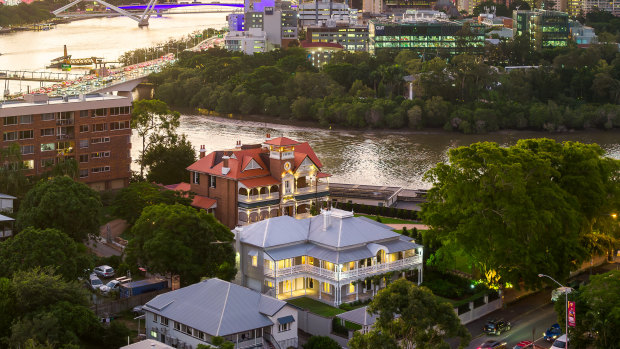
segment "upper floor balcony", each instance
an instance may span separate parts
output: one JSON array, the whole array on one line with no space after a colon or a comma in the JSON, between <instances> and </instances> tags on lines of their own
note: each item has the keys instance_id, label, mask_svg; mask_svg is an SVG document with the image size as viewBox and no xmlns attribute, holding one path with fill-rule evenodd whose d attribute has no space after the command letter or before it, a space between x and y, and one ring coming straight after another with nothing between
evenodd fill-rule
<instances>
[{"instance_id":1,"label":"upper floor balcony","mask_svg":"<svg viewBox=\"0 0 620 349\"><path fill-rule=\"evenodd\" d=\"M329 185L326 183L318 183L318 185L310 185L302 187L297 187L294 193L296 195L310 194L317 193L328 192L329 190Z\"/></svg>"},{"instance_id":2,"label":"upper floor balcony","mask_svg":"<svg viewBox=\"0 0 620 349\"><path fill-rule=\"evenodd\" d=\"M247 195L238 194L238 202L248 203L252 203L271 200L279 200L280 196L278 192L273 193L272 191L272 193L268 193L252 195Z\"/></svg>"}]
</instances>

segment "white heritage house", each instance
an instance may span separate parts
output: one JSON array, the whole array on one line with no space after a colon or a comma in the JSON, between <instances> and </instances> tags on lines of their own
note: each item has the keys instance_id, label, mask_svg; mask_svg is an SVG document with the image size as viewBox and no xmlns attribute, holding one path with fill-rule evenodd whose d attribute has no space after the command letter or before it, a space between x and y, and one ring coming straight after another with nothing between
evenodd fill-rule
<instances>
[{"instance_id":1,"label":"white heritage house","mask_svg":"<svg viewBox=\"0 0 620 349\"><path fill-rule=\"evenodd\" d=\"M277 347L281 348L298 347L298 333L297 329L298 309L288 303L235 284L215 278L211 278L177 290L159 295L144 305L147 339L153 339L177 348L194 349L200 344L212 346L214 336L218 336L235 344L235 348Z\"/></svg>"},{"instance_id":2,"label":"white heritage house","mask_svg":"<svg viewBox=\"0 0 620 349\"><path fill-rule=\"evenodd\" d=\"M284 299L306 296L336 306L340 304L371 298L377 291L385 286L385 278L395 278L417 270L418 285L422 282L423 248L407 237L396 233L388 226L364 217L356 217L350 212L333 208L329 210L322 210L320 215L299 220L288 216L275 217L234 229L237 255L238 271L236 282L246 287Z\"/></svg>"}]
</instances>

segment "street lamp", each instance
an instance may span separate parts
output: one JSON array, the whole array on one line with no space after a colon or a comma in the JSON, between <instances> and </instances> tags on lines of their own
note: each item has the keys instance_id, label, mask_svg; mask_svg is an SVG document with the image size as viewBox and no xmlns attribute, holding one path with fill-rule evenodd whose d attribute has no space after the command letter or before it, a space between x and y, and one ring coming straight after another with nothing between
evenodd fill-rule
<instances>
[{"instance_id":1,"label":"street lamp","mask_svg":"<svg viewBox=\"0 0 620 349\"><path fill-rule=\"evenodd\" d=\"M564 286L550 276L543 274L538 274L538 277L546 277L550 279L564 289L565 297L566 297L565 312L565 328L566 340L566 344L565 348L568 349L568 344L569 340L568 333L568 290L569 288Z\"/></svg>"}]
</instances>

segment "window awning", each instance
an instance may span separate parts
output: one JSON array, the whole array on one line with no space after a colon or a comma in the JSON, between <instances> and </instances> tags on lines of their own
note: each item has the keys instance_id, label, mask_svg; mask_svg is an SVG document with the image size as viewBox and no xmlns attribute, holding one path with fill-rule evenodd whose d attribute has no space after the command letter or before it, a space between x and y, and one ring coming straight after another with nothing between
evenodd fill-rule
<instances>
[{"instance_id":1,"label":"window awning","mask_svg":"<svg viewBox=\"0 0 620 349\"><path fill-rule=\"evenodd\" d=\"M283 325L286 324L290 323L295 321L293 316L291 315L283 317L277 319L279 324Z\"/></svg>"}]
</instances>

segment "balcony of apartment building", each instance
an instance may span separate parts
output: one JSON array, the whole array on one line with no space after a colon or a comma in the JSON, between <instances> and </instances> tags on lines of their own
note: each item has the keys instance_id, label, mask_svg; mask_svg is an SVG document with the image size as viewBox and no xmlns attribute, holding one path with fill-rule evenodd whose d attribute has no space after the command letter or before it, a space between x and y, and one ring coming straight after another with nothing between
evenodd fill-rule
<instances>
[{"instance_id":1,"label":"balcony of apartment building","mask_svg":"<svg viewBox=\"0 0 620 349\"><path fill-rule=\"evenodd\" d=\"M56 132L56 139L59 140L64 140L73 139L74 137L74 126L58 126Z\"/></svg>"}]
</instances>

